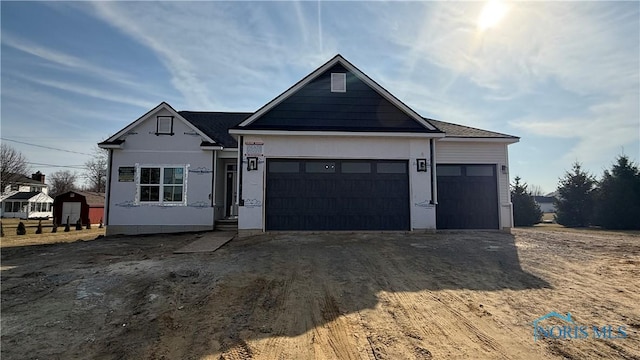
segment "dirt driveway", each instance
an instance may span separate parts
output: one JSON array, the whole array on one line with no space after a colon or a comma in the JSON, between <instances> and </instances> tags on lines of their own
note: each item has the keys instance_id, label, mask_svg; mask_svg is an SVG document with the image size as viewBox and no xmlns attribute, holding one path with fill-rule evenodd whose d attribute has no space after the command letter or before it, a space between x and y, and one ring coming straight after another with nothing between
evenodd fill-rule
<instances>
[{"instance_id":1,"label":"dirt driveway","mask_svg":"<svg viewBox=\"0 0 640 360\"><path fill-rule=\"evenodd\" d=\"M196 235L125 237L73 243L2 248L2 278L1 355L3 359L70 359L74 358L127 359L380 359L618 358L639 359L640 351L640 236L601 232L563 232L529 228L508 234L493 232L465 232L437 234L279 235L235 239L213 254L173 254L174 250L194 240ZM574 323L587 326L622 326L627 338L605 339L544 339L533 340L533 320L552 311L564 314L570 312Z\"/></svg>"}]
</instances>

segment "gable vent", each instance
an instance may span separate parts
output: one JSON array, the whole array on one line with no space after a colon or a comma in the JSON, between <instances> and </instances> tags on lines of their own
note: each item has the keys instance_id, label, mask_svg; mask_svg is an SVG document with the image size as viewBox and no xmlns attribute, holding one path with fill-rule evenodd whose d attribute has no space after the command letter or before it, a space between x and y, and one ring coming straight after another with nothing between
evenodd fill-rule
<instances>
[{"instance_id":1,"label":"gable vent","mask_svg":"<svg viewBox=\"0 0 640 360\"><path fill-rule=\"evenodd\" d=\"M346 92L346 73L331 73L331 92Z\"/></svg>"}]
</instances>

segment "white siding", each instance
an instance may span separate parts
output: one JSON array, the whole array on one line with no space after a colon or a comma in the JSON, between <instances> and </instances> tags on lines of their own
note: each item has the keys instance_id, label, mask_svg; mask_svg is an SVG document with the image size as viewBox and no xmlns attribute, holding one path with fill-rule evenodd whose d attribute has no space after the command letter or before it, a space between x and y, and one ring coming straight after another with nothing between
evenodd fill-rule
<instances>
[{"instance_id":1,"label":"white siding","mask_svg":"<svg viewBox=\"0 0 640 360\"><path fill-rule=\"evenodd\" d=\"M470 141L436 141L436 164L493 164L497 166L499 207L500 211L500 228L508 228L512 227L512 207L510 198L508 166L508 144L502 143L474 142ZM506 166L507 172L506 174L502 172L502 165Z\"/></svg>"},{"instance_id":2,"label":"white siding","mask_svg":"<svg viewBox=\"0 0 640 360\"><path fill-rule=\"evenodd\" d=\"M213 229L214 219L214 210L212 206L213 186L213 151L204 151L199 148L202 138L178 119L174 119L174 135L156 135L156 115L169 115L167 111L161 110L132 130L126 137L122 149L114 149L113 154L109 193L107 234L127 233L168 232ZM186 178L186 206L141 204L135 204L137 187L137 182L119 182L119 167L135 167L139 165L182 165L187 167Z\"/></svg>"},{"instance_id":3,"label":"white siding","mask_svg":"<svg viewBox=\"0 0 640 360\"><path fill-rule=\"evenodd\" d=\"M431 198L430 183L430 172L416 172L416 159L421 158L429 159L429 139L419 138L346 137L313 136L264 136L260 137L246 136L242 142L247 143L263 143L263 155L258 160L258 171L246 171L246 146L243 152L242 197L246 205L239 208L239 230L249 232L264 231L265 172L266 159L271 158L366 159L400 159L409 161L410 201L411 226L413 230L424 229L435 229L435 209L433 205L428 204Z\"/></svg>"}]
</instances>

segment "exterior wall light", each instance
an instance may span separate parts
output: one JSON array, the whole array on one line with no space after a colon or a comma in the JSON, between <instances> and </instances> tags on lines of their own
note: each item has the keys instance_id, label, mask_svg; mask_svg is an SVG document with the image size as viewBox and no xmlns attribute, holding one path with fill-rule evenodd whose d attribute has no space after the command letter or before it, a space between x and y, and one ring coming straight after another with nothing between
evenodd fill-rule
<instances>
[{"instance_id":1,"label":"exterior wall light","mask_svg":"<svg viewBox=\"0 0 640 360\"><path fill-rule=\"evenodd\" d=\"M248 171L257 170L258 168L258 158L256 157L248 157L247 160L247 169Z\"/></svg>"},{"instance_id":2,"label":"exterior wall light","mask_svg":"<svg viewBox=\"0 0 640 360\"><path fill-rule=\"evenodd\" d=\"M418 172L427 172L427 160L425 159L417 159L417 164L416 162Z\"/></svg>"}]
</instances>

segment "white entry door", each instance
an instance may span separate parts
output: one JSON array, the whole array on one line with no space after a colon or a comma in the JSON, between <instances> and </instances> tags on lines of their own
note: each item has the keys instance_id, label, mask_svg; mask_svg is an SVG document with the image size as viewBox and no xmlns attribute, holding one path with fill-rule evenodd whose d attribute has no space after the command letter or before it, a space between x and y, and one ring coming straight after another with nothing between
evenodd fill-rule
<instances>
[{"instance_id":1,"label":"white entry door","mask_svg":"<svg viewBox=\"0 0 640 360\"><path fill-rule=\"evenodd\" d=\"M66 224L67 218L69 216L69 223L72 224L76 223L80 217L81 209L81 202L64 202L62 208L62 215L61 220L63 224Z\"/></svg>"}]
</instances>

